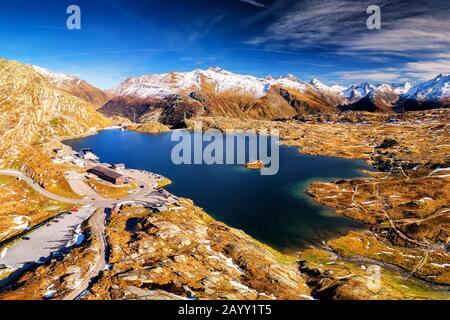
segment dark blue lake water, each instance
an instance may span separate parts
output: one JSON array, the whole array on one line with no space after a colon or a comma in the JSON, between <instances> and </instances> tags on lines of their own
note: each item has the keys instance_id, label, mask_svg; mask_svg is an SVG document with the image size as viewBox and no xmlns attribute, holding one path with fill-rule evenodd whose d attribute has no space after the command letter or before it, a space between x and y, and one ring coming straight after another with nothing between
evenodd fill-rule
<instances>
[{"instance_id":1,"label":"dark blue lake water","mask_svg":"<svg viewBox=\"0 0 450 320\"><path fill-rule=\"evenodd\" d=\"M364 228L363 224L347 218L335 215L332 211L316 203L303 192L312 181L340 178L351 178L361 176L361 169L373 169L361 161L300 154L295 147L280 146L280 168L278 174L271 176L262 176L258 170L250 170L238 165L174 165L171 160L172 149L176 142L171 142L171 133L156 135L143 134L130 131L106 130L94 136L64 141L75 150L88 147L93 149L103 162L114 163L125 163L127 167L146 170L161 174L170 178L174 183L166 188L175 195L189 198L215 218L233 227L241 229L255 238L277 249L287 252L291 252L336 236L352 229Z\"/></svg>"}]
</instances>

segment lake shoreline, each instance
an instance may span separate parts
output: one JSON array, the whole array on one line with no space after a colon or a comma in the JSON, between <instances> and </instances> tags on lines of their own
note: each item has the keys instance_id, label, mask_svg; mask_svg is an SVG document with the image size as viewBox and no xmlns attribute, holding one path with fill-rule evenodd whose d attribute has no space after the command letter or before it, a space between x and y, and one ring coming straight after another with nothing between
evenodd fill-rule
<instances>
[{"instance_id":1,"label":"lake shoreline","mask_svg":"<svg viewBox=\"0 0 450 320\"><path fill-rule=\"evenodd\" d=\"M424 256L422 261L407 257L421 257L422 249L405 245L383 236L383 222L376 213L377 207L370 207L374 203L385 204L384 188L403 188L430 183L428 176L434 173L430 170L423 173L422 168L416 172L406 167L401 167L405 172L397 169L384 160L379 160L380 155L375 148L376 143L381 143L380 137L368 146L360 146L371 138L352 140L353 135L358 135L365 128L360 126L352 126L350 131L343 124L325 125L306 124L304 128L294 125L291 132L282 132L283 137L286 133L291 146L285 147L300 156L299 149L289 148L301 146L305 154L319 154L326 153L326 157L349 158L353 156L357 159L367 160L380 168L382 172L369 173L369 178L359 172L354 178L335 180L331 179L308 181L307 194L300 194L310 201L333 210L337 215L363 222L371 226L369 230L361 231L350 231L344 235L338 235L316 246L288 255L277 251L240 231L218 222L223 219L206 216L191 202L183 204L190 209L185 213L181 207L158 216L145 214L140 207L131 208L147 219L153 226L157 218L157 230L165 236L172 233L171 228L181 228L177 236L185 235L185 215L190 216L192 210L200 214L202 222L215 226L211 234L221 233L225 236L211 246L237 266L254 268L255 263L253 259L242 261L242 257L230 248L251 248L250 253L258 247L263 250L265 259L271 256L283 264L282 269L288 273L294 271L307 282L312 297L319 299L332 296L341 299L437 299L448 298L444 291L435 291L444 287L427 285L432 283L445 284L445 270L435 266L446 265L446 254L438 248L440 260L432 253L427 261ZM115 281L114 275L110 280L101 277L99 282L85 298L93 299L92 292L98 297L108 298L102 290L114 284L121 291L129 295L128 287L122 285L122 276ZM378 264L383 270L382 284L383 290L376 292L368 291L366 284L370 279L367 270L371 264ZM244 285L273 292L264 283L252 284L255 274L245 268L246 280L239 279ZM386 150L380 149L385 154L394 154L395 160L394 164L404 164L407 154L397 154L403 150L393 148ZM394 189L395 193L389 191L388 195L394 195L403 201L414 196L411 192L402 193L401 189ZM332 140L323 138L331 135L344 138L347 145L331 144ZM423 191L440 190L440 183L445 183L445 178L433 177L434 188ZM208 258L204 257L198 261L197 270L203 270L208 264ZM119 233L110 240L114 247L126 233ZM379 193L375 202L369 197L375 192L369 188L380 185L383 189L374 189ZM248 171L236 170L240 178L256 173ZM142 269L137 260L135 265L122 266L135 271ZM180 249L180 245L170 244L164 246L165 250ZM232 234L240 241L246 240L232 245L229 241ZM176 187L181 182L175 178L170 188ZM120 271L120 267L116 266L111 269L112 275ZM115 252L113 260L123 256L123 252ZM218 186L210 179L208 184L212 189ZM419 126L414 132L420 133L427 129ZM365 154L370 150L375 151L376 157ZM209 297L215 297L215 291L208 291ZM436 279L430 282L429 274L435 275ZM205 250L202 244L193 250ZM124 217L135 218L136 214L125 215ZM144 279L153 273L145 271ZM185 261L186 257L180 256L176 260ZM209 271L202 271L203 275L210 276ZM277 292L273 298L283 298ZM123 160L118 152L117 162ZM277 185L277 189L285 188L285 185ZM141 292L139 288L134 288L132 292ZM138 247L146 253L147 247ZM57 274L64 272L62 265ZM130 273L127 278L137 279ZM264 219L259 218L255 220L264 223ZM272 122L265 125L281 125ZM426 160L434 159L427 154ZM229 292L222 288L218 292ZM124 239L123 246L130 240ZM172 226L164 232L165 226ZM150 235L144 231L141 236ZM116 144L125 140L117 139ZM393 127L388 127L390 135ZM414 259L413 264L407 259ZM372 211L365 213L366 208ZM177 299L182 297L171 295ZM147 222L143 221L144 229ZM120 218L122 214L113 217ZM416 156L415 160L422 159ZM100 132L96 137L102 136ZM193 274L197 271L189 271ZM194 224L196 228L200 225ZM142 242L139 246L146 244Z\"/></svg>"},{"instance_id":2,"label":"lake shoreline","mask_svg":"<svg viewBox=\"0 0 450 320\"><path fill-rule=\"evenodd\" d=\"M323 128L322 124L306 124L306 128L313 128L309 133L303 129L299 131L306 136L300 140L297 138L300 134L295 133L298 127L294 127L294 134L289 131L282 132L283 144L289 147L302 147L295 152L313 155L320 155L348 159L360 159L380 170L380 172L368 172L369 177L360 174L358 178L326 182L314 181L308 186L308 198L315 203L320 203L334 211L338 215L345 216L362 222L370 227L370 231L360 233L351 232L346 236L338 236L333 240L328 241L327 246L331 244L331 249L340 256L354 255L373 259L381 264L387 261L383 256L374 256L372 252L356 252L357 246L349 242L352 238L363 240L377 234L377 230L373 228L379 223L372 218L367 220L369 216L360 214L354 215L360 210L359 205L354 209L355 213L341 210L341 205L348 208L352 204L338 204L346 199L338 188L336 197L330 197L328 193L320 196L318 187L329 189L343 186L344 191L347 185L351 186L354 181L379 181L383 183L396 183L403 185L409 179L406 175L424 177L430 173L429 168L424 174L421 168L415 172L407 167L411 161L406 154L399 154L395 148L388 148L388 153L382 149L376 149L377 143L381 144L386 136L381 135L368 146L363 145L370 140L369 136L365 139L352 140L354 135L358 135L367 128L361 126L334 124L331 128L331 132L323 131L323 134L318 134L312 139L307 140L309 136L315 132L316 128ZM424 297L425 291L417 291L405 288L409 286L416 286L415 278L430 282L419 274L415 274L411 281L403 282L404 290L394 285L396 271L390 270L387 276L390 280L385 285L389 287L389 292L385 293L385 297L393 297L399 294L403 297L409 296ZM319 264L321 271L318 279L324 280L330 278L327 270L339 273L340 268L351 268L352 272L362 278L368 277L364 272L365 265L361 265L356 270L354 265L349 262L334 260L327 262L323 261ZM301 271L311 280L316 279L317 275L312 275L309 270L324 253L320 248L313 250L313 256L310 256L310 249L300 252L298 256ZM345 143L350 147L337 148L341 142L329 146L330 140L322 140L326 136L337 130L344 131L337 136L348 137ZM418 123L413 131L406 131L406 135L427 130L427 120ZM402 272L408 272L408 267L403 264L402 260L392 260L394 266L401 268ZM389 155L393 154L395 160L391 163L382 158L384 153ZM327 287L323 284L313 286L315 292L320 292ZM423 159L421 155L414 159L420 161L439 158L429 158L427 153ZM437 293L426 293L428 298L442 297ZM385 244L389 250L399 250L394 248L388 240ZM357 196L369 197L370 193L360 191ZM347 297L352 297L352 292L339 291ZM411 256L416 254L420 256L420 252L413 248ZM327 148L319 146L321 141L326 141ZM383 125L377 122L375 125L384 130ZM252 129L259 126L250 121ZM395 257L401 257L402 253L395 252ZM392 126L386 126L390 131L392 136ZM269 124L278 126L281 124L272 122ZM360 284L351 284L361 289ZM414 139L410 139L408 144L414 143ZM339 280L338 281L346 284L347 280ZM234 126L239 129L246 129L241 126ZM377 243L378 239L373 237L373 242ZM424 269L429 270L430 266L427 264ZM212 125L217 129L223 129L219 126ZM403 125L403 128L410 130L408 126ZM375 254L382 254L381 251L375 251ZM371 201L362 200L363 204ZM423 169L423 164L418 166ZM266 125L268 122L260 122ZM326 125L328 129L331 125ZM350 130L348 134L344 132Z\"/></svg>"}]
</instances>

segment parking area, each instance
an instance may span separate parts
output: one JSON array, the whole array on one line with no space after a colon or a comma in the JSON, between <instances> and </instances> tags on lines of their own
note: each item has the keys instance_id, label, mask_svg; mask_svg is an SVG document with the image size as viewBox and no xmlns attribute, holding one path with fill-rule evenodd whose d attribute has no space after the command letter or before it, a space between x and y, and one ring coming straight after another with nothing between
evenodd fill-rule
<instances>
[{"instance_id":1,"label":"parking area","mask_svg":"<svg viewBox=\"0 0 450 320\"><path fill-rule=\"evenodd\" d=\"M51 256L51 254L57 252L63 248L75 243L76 232L78 227L88 218L93 214L95 208L91 206L84 206L73 212L66 213L59 216L47 224L40 227L14 242L10 247L4 250L0 256L0 265L5 265L13 269L19 269L28 263L38 262L41 259L45 259Z\"/></svg>"},{"instance_id":2,"label":"parking area","mask_svg":"<svg viewBox=\"0 0 450 320\"><path fill-rule=\"evenodd\" d=\"M92 199L101 200L105 200L105 199L96 193L89 185L84 182L85 176L84 178L84 174L79 173L75 171L69 171L65 173L65 175L66 179L74 192L80 195L83 195Z\"/></svg>"}]
</instances>

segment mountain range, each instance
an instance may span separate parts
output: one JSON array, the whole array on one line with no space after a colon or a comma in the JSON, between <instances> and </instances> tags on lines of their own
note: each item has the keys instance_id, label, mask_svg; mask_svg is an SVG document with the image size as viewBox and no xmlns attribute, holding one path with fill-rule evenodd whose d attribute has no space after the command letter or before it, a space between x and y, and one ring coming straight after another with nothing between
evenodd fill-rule
<instances>
[{"instance_id":1,"label":"mountain range","mask_svg":"<svg viewBox=\"0 0 450 320\"><path fill-rule=\"evenodd\" d=\"M184 119L199 115L267 119L291 118L298 115L353 110L375 112L398 112L445 107L449 107L450 87L450 76L440 75L429 81L414 86L408 82L400 84L382 83L378 84L362 83L347 87L335 85L329 86L316 79L306 82L291 75L275 78L270 76L263 78L237 74L217 68L210 68L206 70L199 69L189 72L146 75L128 79L109 92L115 97L98 110L107 115L117 115L124 116L134 121L143 121L154 120L172 125Z\"/></svg>"},{"instance_id":2,"label":"mountain range","mask_svg":"<svg viewBox=\"0 0 450 320\"><path fill-rule=\"evenodd\" d=\"M15 135L23 135L22 139L29 140L54 135L81 133L92 127L99 127L107 122L105 116L121 116L136 122L157 121L167 125L175 126L187 118L198 116L217 116L265 120L286 119L306 114L335 113L350 110L377 112L399 112L437 108L447 108L450 104L450 75L440 75L430 80L414 86L410 83L394 84L383 83L379 84L362 83L349 86L327 85L316 79L307 82L289 74L285 76L261 78L233 73L219 68L197 69L193 71L146 75L127 79L117 87L107 91L96 88L87 82L72 75L57 73L35 66L24 65L18 62L0 59L0 135L4 138Z\"/></svg>"},{"instance_id":3,"label":"mountain range","mask_svg":"<svg viewBox=\"0 0 450 320\"><path fill-rule=\"evenodd\" d=\"M382 83L378 84L362 83L347 87L335 85L329 86L316 79L306 82L291 75L275 78L270 76L263 78L232 73L219 68L210 68L206 70L199 69L189 72L177 72L147 75L128 79L115 88L109 91L114 97L98 111L108 115L120 115L136 121L156 120L171 125L187 117L199 115L208 116L222 116L261 119L271 119L288 118L298 115L325 112L335 112L351 110L375 112L397 112L444 107L449 107L450 87L450 76L440 75L429 81L414 86L409 82L398 84Z\"/></svg>"}]
</instances>

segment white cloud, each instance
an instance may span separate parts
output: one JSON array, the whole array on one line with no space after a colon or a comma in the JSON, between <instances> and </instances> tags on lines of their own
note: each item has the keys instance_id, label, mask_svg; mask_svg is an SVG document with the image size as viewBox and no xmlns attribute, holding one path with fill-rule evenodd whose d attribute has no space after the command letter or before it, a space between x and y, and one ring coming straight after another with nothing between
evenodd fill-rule
<instances>
[{"instance_id":1,"label":"white cloud","mask_svg":"<svg viewBox=\"0 0 450 320\"><path fill-rule=\"evenodd\" d=\"M413 62L406 63L404 67L404 72L406 76L426 80L430 79L440 74L450 74L450 55L447 55L447 58L432 60Z\"/></svg>"},{"instance_id":2,"label":"white cloud","mask_svg":"<svg viewBox=\"0 0 450 320\"><path fill-rule=\"evenodd\" d=\"M343 45L355 51L380 51L403 52L433 51L448 50L450 47L450 23L448 23L448 17L441 17L428 16L417 18L406 18L392 23L391 28L386 30L382 30L379 32L370 32L364 33L355 39L342 42Z\"/></svg>"},{"instance_id":3,"label":"white cloud","mask_svg":"<svg viewBox=\"0 0 450 320\"><path fill-rule=\"evenodd\" d=\"M261 7L259 8L264 8L265 6L265 5L259 2L252 0L239 0L239 1L250 4L254 6Z\"/></svg>"},{"instance_id":4,"label":"white cloud","mask_svg":"<svg viewBox=\"0 0 450 320\"><path fill-rule=\"evenodd\" d=\"M267 43L282 43L291 47L298 48L306 46L323 44L333 42L340 29L354 28L358 23L354 17L359 13L364 13L365 7L350 1L330 1L326 2L310 1L306 1L298 3L283 14L271 25L267 29L264 35L258 38L265 39ZM363 24L365 28L365 20L362 20Z\"/></svg>"},{"instance_id":5,"label":"white cloud","mask_svg":"<svg viewBox=\"0 0 450 320\"><path fill-rule=\"evenodd\" d=\"M450 54L438 54L435 59L410 62L401 65L397 67L386 68L381 70L375 70L346 71L335 73L342 81L373 81L377 82L388 81L404 81L407 79L416 79L420 81L430 80L440 74L450 74Z\"/></svg>"},{"instance_id":6,"label":"white cloud","mask_svg":"<svg viewBox=\"0 0 450 320\"><path fill-rule=\"evenodd\" d=\"M375 71L367 70L363 70L359 71L355 71L339 72L339 78L344 81L371 81L375 82L392 81L399 80L401 74L394 72Z\"/></svg>"},{"instance_id":7,"label":"white cloud","mask_svg":"<svg viewBox=\"0 0 450 320\"><path fill-rule=\"evenodd\" d=\"M407 78L418 80L430 79L441 73L450 73L450 5L449 1L429 0L425 4L419 1L387 0L325 0L321 1L306 0L293 4L287 0L276 2L277 6L271 5L268 9L276 12L276 19L260 34L245 43L258 47L275 47L281 49L300 50L306 48L322 48L330 54L350 57L362 62L370 62L382 67L378 69L333 73L342 80L350 81L398 81ZM369 16L366 12L367 6L375 3L381 7L382 30L367 30L366 20Z\"/></svg>"},{"instance_id":8,"label":"white cloud","mask_svg":"<svg viewBox=\"0 0 450 320\"><path fill-rule=\"evenodd\" d=\"M261 34L251 39L246 43L256 45L277 45L297 49L307 47L335 47L337 52L344 52L352 54L369 55L379 52L396 55L405 54L412 56L419 51L423 53L433 53L450 50L450 25L448 18L450 14L450 5L447 1L429 0L426 5L419 2L407 2L399 0L390 1L384 0L375 1L381 7L382 25L382 30L367 30L366 20L369 16L366 12L368 5L373 4L373 1L358 0L354 1L346 0L339 1L333 0L316 1L312 0L306 0L297 3L289 8L278 9L278 18Z\"/></svg>"}]
</instances>

